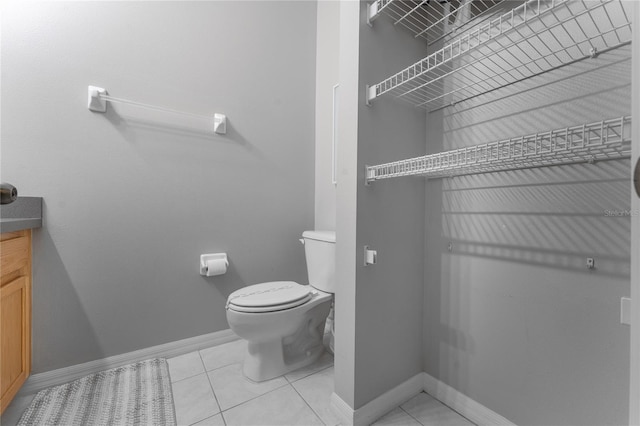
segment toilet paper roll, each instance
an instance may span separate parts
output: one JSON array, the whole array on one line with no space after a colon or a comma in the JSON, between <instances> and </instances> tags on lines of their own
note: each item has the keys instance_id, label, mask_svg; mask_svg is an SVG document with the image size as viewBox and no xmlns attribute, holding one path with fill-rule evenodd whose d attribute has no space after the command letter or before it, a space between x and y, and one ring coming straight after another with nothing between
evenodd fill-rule
<instances>
[{"instance_id":1,"label":"toilet paper roll","mask_svg":"<svg viewBox=\"0 0 640 426\"><path fill-rule=\"evenodd\" d=\"M227 269L227 261L224 259L211 259L206 261L206 265L207 267L206 276L215 276L225 274Z\"/></svg>"}]
</instances>

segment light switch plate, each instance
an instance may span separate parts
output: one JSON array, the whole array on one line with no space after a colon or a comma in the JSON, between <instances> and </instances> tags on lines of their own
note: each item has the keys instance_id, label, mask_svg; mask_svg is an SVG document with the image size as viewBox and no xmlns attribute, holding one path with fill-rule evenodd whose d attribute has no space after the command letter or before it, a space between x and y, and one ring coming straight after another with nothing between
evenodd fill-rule
<instances>
[{"instance_id":1,"label":"light switch plate","mask_svg":"<svg viewBox=\"0 0 640 426\"><path fill-rule=\"evenodd\" d=\"M621 299L620 310L620 322L623 324L630 325L631 323L631 299L626 297L622 297Z\"/></svg>"}]
</instances>

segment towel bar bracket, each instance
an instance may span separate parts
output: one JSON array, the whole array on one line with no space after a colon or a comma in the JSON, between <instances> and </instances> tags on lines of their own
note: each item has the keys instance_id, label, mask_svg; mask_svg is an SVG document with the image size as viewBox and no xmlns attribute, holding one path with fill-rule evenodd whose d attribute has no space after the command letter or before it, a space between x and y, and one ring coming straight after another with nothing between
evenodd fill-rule
<instances>
[{"instance_id":1,"label":"towel bar bracket","mask_svg":"<svg viewBox=\"0 0 640 426\"><path fill-rule=\"evenodd\" d=\"M107 100L101 97L101 95L106 95L106 89L94 86L88 86L88 109L95 112L106 112L107 106Z\"/></svg>"}]
</instances>

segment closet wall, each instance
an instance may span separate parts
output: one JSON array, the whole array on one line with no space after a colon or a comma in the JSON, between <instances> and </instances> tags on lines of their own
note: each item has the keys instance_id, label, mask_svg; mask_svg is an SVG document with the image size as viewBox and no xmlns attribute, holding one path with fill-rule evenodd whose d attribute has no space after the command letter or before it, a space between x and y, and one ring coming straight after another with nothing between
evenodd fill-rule
<instances>
[{"instance_id":1,"label":"closet wall","mask_svg":"<svg viewBox=\"0 0 640 426\"><path fill-rule=\"evenodd\" d=\"M427 55L426 46L381 15L371 28L366 26L364 1L357 14L345 19L346 4L341 12L341 76L341 107L348 108L349 130L341 123L341 151L338 196L338 272L346 299L338 294L337 323L353 330L336 330L349 350L336 355L336 393L356 409L422 370L517 424L626 424L628 419L629 327L620 323L620 297L629 296L630 246L630 217L614 213L630 209L629 160L622 160L518 170L430 180L408 177L377 181L364 187L363 167L441 151L627 115L631 115L631 73L630 46L623 46L430 113L408 106L388 95L377 97L370 108L364 105L364 85L377 83ZM365 244L378 251L378 265L362 266L362 249ZM355 377L342 378L342 355L353 352ZM595 258L596 269L586 269L587 258ZM457 83L453 76L443 80L444 88ZM421 319L420 336L415 335L417 319ZM349 205L349 195L356 197L358 203ZM348 224L357 228L352 236ZM351 35L349 25L358 29ZM423 297L419 307L415 297ZM512 7L520 3L504 2Z\"/></svg>"},{"instance_id":2,"label":"closet wall","mask_svg":"<svg viewBox=\"0 0 640 426\"><path fill-rule=\"evenodd\" d=\"M627 424L629 377L629 326L620 324L620 297L629 296L630 248L630 217L613 213L630 209L629 160L611 161L473 175L426 181L423 367L426 372L517 424L570 424L593 425ZM631 46L625 46L427 115L427 151L431 153L627 115L631 113ZM586 258L595 258L596 270L586 269Z\"/></svg>"},{"instance_id":3,"label":"closet wall","mask_svg":"<svg viewBox=\"0 0 640 426\"><path fill-rule=\"evenodd\" d=\"M317 1L316 48L316 62L315 123L315 224L314 230L335 230L336 222L336 186L333 182L333 147L334 125L334 86L339 82L339 45L340 41L339 22L340 2L332 1Z\"/></svg>"},{"instance_id":4,"label":"closet wall","mask_svg":"<svg viewBox=\"0 0 640 426\"><path fill-rule=\"evenodd\" d=\"M426 54L426 46L390 23L381 20L373 29L366 25L366 2L340 2L340 111L338 164L337 241L337 273L339 285L336 296L336 332L335 389L338 396L355 409L421 372L422 309L423 283L424 183L421 179L391 181L386 185L364 187L364 171L366 164L424 154L425 126L423 110L399 106L390 98L370 108L365 105L365 83L376 81L393 72L397 65L413 62ZM363 266L363 251L365 244L378 251L378 264Z\"/></svg>"},{"instance_id":5,"label":"closet wall","mask_svg":"<svg viewBox=\"0 0 640 426\"><path fill-rule=\"evenodd\" d=\"M363 250L365 244L377 252L378 264L359 268L356 275L357 297L356 313L357 343L355 373L359 391L356 395L355 408L421 372L420 353L422 306L418 301L423 295L423 272L421 262L423 252L424 182L420 179L390 181L385 185L365 187L363 181L359 181L358 200L357 248ZM397 64L414 62L425 54L425 45L388 22L376 23L375 31L365 25L361 27L359 72L362 94L359 98L358 142L358 167L360 177L366 165L392 159L400 159L424 154L425 129L423 112L412 107L400 106L392 99L386 99L372 107L364 105L364 82L378 81L393 72Z\"/></svg>"}]
</instances>

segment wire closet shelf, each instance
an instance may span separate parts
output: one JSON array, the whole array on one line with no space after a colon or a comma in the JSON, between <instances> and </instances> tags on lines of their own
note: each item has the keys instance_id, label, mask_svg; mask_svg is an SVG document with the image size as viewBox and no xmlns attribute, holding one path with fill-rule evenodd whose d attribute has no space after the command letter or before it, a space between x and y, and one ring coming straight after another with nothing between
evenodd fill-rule
<instances>
[{"instance_id":1,"label":"wire closet shelf","mask_svg":"<svg viewBox=\"0 0 640 426\"><path fill-rule=\"evenodd\" d=\"M367 103L382 95L389 93L413 105L430 110L447 106L589 57L594 57L599 53L630 43L631 38L630 5L620 0L529 0L512 10L493 19L486 20L467 33L416 63L374 85L367 88Z\"/></svg>"},{"instance_id":2,"label":"wire closet shelf","mask_svg":"<svg viewBox=\"0 0 640 426\"><path fill-rule=\"evenodd\" d=\"M467 147L374 166L366 166L366 184L379 180L403 176L417 175L432 178L450 177L470 174L502 171L585 162L591 163L597 160L630 158L631 125L631 117L627 116L594 123L586 124Z\"/></svg>"},{"instance_id":3,"label":"wire closet shelf","mask_svg":"<svg viewBox=\"0 0 640 426\"><path fill-rule=\"evenodd\" d=\"M455 32L460 32L467 26L469 22L457 24L458 16L468 16L474 18L479 18L487 14L504 0L376 0L368 6L368 22L370 23L383 14L389 17L393 20L394 25L400 25L413 33L415 38L425 39L430 45Z\"/></svg>"}]
</instances>

